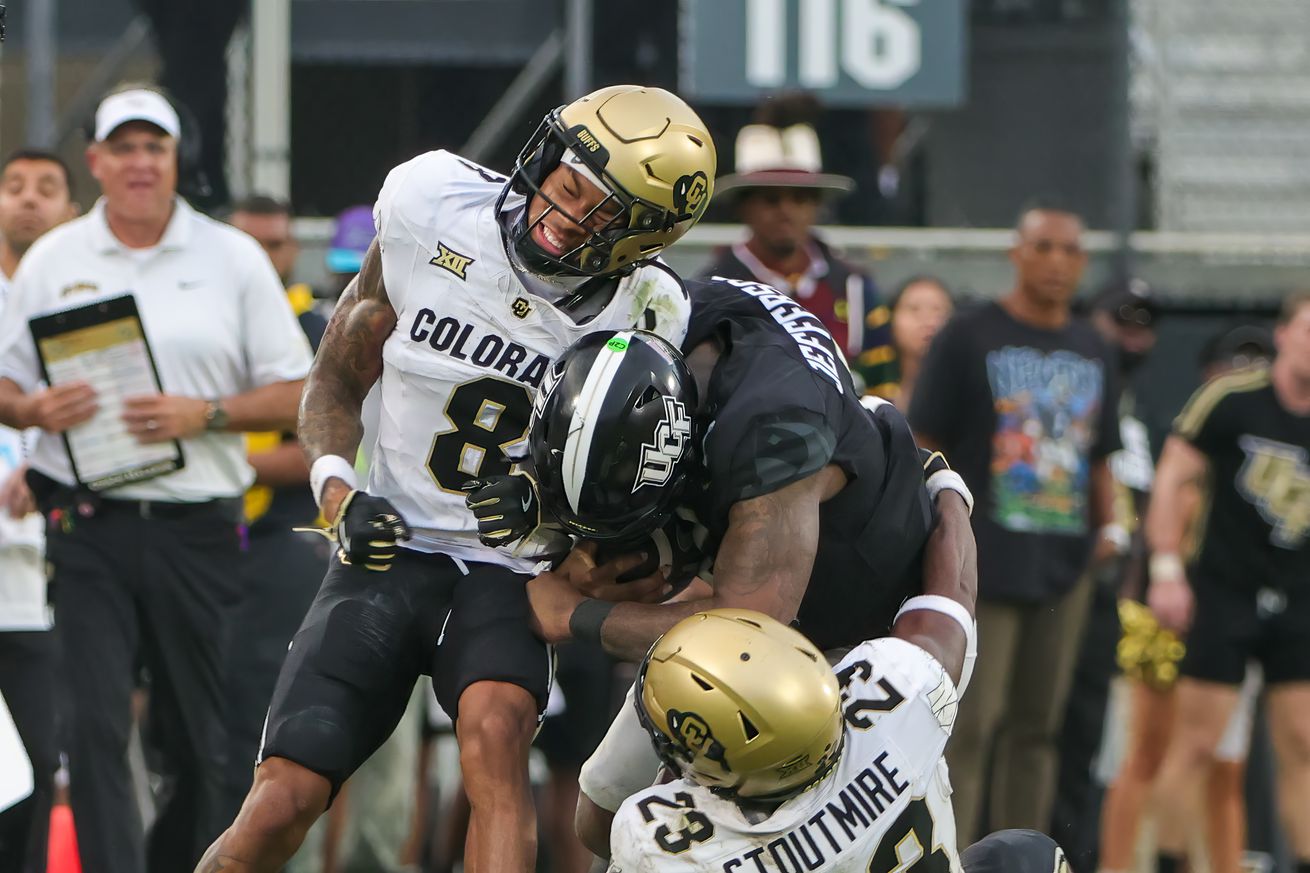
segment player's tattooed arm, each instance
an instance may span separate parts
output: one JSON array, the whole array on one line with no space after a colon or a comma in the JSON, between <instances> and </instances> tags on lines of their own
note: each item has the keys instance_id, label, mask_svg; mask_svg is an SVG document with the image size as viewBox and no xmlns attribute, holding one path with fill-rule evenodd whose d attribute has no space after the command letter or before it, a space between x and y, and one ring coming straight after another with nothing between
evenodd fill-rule
<instances>
[{"instance_id":1,"label":"player's tattooed arm","mask_svg":"<svg viewBox=\"0 0 1310 873\"><path fill-rule=\"evenodd\" d=\"M318 353L307 377L300 404L298 436L309 466L322 456L333 454L353 460L363 433L360 412L364 398L381 373L383 345L397 323L397 317L384 288L380 251L376 239L365 254L360 272L344 292L329 321ZM341 480L332 478L324 489L323 509L328 518L349 490Z\"/></svg>"},{"instance_id":2,"label":"player's tattooed arm","mask_svg":"<svg viewBox=\"0 0 1310 873\"><path fill-rule=\"evenodd\" d=\"M771 493L738 502L730 510L729 525L715 560L713 596L704 600L655 605L620 603L608 614L601 629L601 642L612 655L626 660L639 661L656 639L681 619L707 609L725 607L750 609L763 612L786 624L796 617L811 575L819 538L820 504L845 485L845 474L832 465L813 475Z\"/></svg>"}]
</instances>

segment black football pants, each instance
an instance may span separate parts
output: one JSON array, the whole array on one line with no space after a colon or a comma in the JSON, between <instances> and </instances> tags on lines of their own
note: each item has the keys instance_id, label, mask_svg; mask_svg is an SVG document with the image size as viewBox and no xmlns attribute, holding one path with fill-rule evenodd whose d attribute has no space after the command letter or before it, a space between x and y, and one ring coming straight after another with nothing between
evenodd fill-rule
<instances>
[{"instance_id":1,"label":"black football pants","mask_svg":"<svg viewBox=\"0 0 1310 873\"><path fill-rule=\"evenodd\" d=\"M332 554L332 546L321 537L279 529L268 531L252 531L240 570L241 598L233 620L228 656L228 768L225 791L227 796L224 818L229 822L235 818L251 786L265 718L278 674L290 643L315 597Z\"/></svg>"},{"instance_id":2,"label":"black football pants","mask_svg":"<svg viewBox=\"0 0 1310 873\"><path fill-rule=\"evenodd\" d=\"M232 503L174 506L104 501L91 518L74 517L70 527L51 526L47 553L54 566L52 585L59 644L64 748L69 756L71 800L83 869L96 873L176 873L193 869L203 851L228 823L222 820L222 785L226 752L223 670L228 613L236 600L239 545ZM132 725L131 698L141 664L149 673L150 711L145 737L149 759L159 762L163 788L157 800L157 819L146 841L128 767L127 750Z\"/></svg>"}]
</instances>

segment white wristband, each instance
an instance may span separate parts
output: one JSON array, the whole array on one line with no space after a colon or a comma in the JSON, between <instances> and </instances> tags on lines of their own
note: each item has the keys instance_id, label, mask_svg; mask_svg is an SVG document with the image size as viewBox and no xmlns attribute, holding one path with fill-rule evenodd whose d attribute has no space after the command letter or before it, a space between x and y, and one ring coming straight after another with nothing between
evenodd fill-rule
<instances>
[{"instance_id":1,"label":"white wristband","mask_svg":"<svg viewBox=\"0 0 1310 873\"><path fill-rule=\"evenodd\" d=\"M974 634L974 620L965 606L957 601L941 595L916 595L906 600L896 614L893 624L905 613L916 610L929 610L938 612L949 616L957 621L968 636Z\"/></svg>"},{"instance_id":2,"label":"white wristband","mask_svg":"<svg viewBox=\"0 0 1310 873\"><path fill-rule=\"evenodd\" d=\"M962 603L941 595L917 595L906 600L897 613L893 624L906 612L917 610L928 610L935 611L953 618L964 631L966 638L966 653L960 680L957 684L957 692L962 696L969 683L977 655L977 637L976 622Z\"/></svg>"},{"instance_id":3,"label":"white wristband","mask_svg":"<svg viewBox=\"0 0 1310 873\"><path fill-rule=\"evenodd\" d=\"M352 464L344 458L338 455L323 455L316 460L310 469L310 487L317 505L322 509L322 490L330 478L339 478L353 490L357 489L358 485L357 475Z\"/></svg>"},{"instance_id":4,"label":"white wristband","mask_svg":"<svg viewBox=\"0 0 1310 873\"><path fill-rule=\"evenodd\" d=\"M1149 581L1153 583L1159 581L1184 579L1185 573L1184 564L1177 553L1164 552L1162 553L1153 553L1149 560Z\"/></svg>"},{"instance_id":5,"label":"white wristband","mask_svg":"<svg viewBox=\"0 0 1310 873\"><path fill-rule=\"evenodd\" d=\"M1125 526L1116 522L1112 522L1104 525L1100 528L1098 534L1100 538L1109 542L1115 546L1117 554L1126 554L1131 546L1131 535Z\"/></svg>"},{"instance_id":6,"label":"white wristband","mask_svg":"<svg viewBox=\"0 0 1310 873\"><path fill-rule=\"evenodd\" d=\"M941 491L949 490L959 494L966 504L970 517L974 507L974 498L961 476L952 469L940 470L929 477L926 484L930 497L934 502Z\"/></svg>"}]
</instances>

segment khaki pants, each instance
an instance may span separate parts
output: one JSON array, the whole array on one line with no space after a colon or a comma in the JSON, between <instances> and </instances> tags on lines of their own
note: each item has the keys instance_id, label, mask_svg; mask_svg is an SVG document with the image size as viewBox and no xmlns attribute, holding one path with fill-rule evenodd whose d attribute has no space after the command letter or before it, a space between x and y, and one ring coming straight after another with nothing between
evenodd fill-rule
<instances>
[{"instance_id":1,"label":"khaki pants","mask_svg":"<svg viewBox=\"0 0 1310 873\"><path fill-rule=\"evenodd\" d=\"M1022 605L978 601L977 610L979 657L946 751L954 789L953 799L960 845L968 845L990 830L1013 828L1048 830L1058 768L1058 739L1092 590L1091 576L1084 576L1068 594L1050 604ZM989 761L991 782L986 795L990 806L989 822L979 821Z\"/></svg>"}]
</instances>

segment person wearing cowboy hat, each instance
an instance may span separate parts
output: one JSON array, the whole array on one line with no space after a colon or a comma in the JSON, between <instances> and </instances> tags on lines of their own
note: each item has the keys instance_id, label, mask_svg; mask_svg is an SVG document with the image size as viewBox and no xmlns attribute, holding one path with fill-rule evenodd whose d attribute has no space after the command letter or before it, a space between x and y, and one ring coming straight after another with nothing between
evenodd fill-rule
<instances>
[{"instance_id":1,"label":"person wearing cowboy hat","mask_svg":"<svg viewBox=\"0 0 1310 873\"><path fill-rule=\"evenodd\" d=\"M805 94L798 98L781 98L765 104L761 122L745 126L736 138L736 172L716 180L716 198L729 203L750 233L745 240L719 250L700 275L758 282L772 286L794 298L815 314L845 351L859 387L872 394L885 394L894 387L895 371L888 312L871 277L837 256L813 229L822 206L853 191L855 184L852 178L822 171L818 134L810 123L798 120L813 103Z\"/></svg>"}]
</instances>

